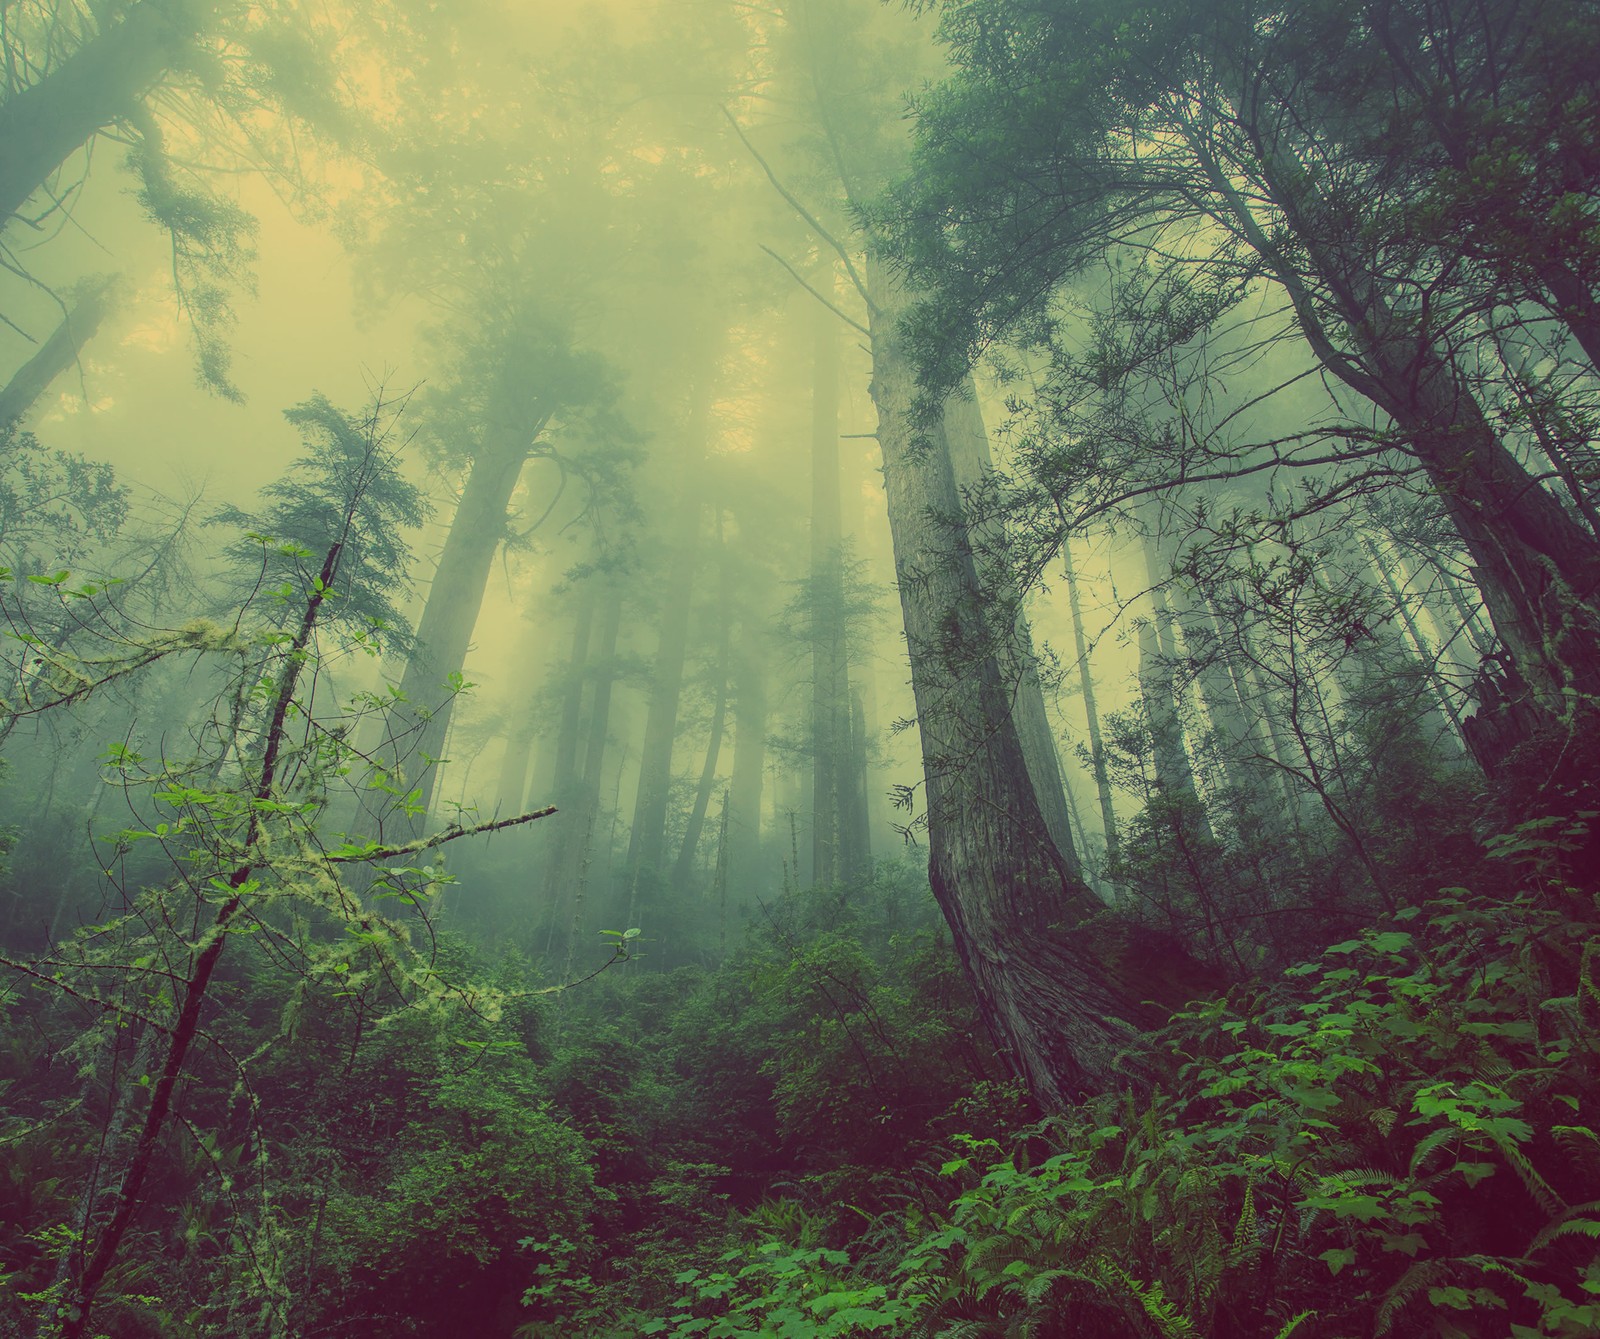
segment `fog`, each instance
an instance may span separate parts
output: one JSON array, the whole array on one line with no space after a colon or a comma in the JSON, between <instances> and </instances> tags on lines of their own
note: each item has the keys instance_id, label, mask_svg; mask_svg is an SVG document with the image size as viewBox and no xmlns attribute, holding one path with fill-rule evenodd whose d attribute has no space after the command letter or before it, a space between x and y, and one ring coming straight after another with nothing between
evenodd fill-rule
<instances>
[{"instance_id":1,"label":"fog","mask_svg":"<svg viewBox=\"0 0 1600 1339\"><path fill-rule=\"evenodd\" d=\"M90 1333L93 1304L131 1333L180 1333L175 1299L220 1290L197 1333L335 1333L344 1295L372 1334L403 1312L420 1332L502 1334L665 1332L666 1226L681 1208L707 1250L721 1219L790 1192L827 1226L795 1228L796 1249L861 1243L839 1208L868 1168L891 1168L857 1214L881 1227L915 1162L1156 1074L1150 1038L1192 999L1263 981L1470 878L1520 823L1578 850L1596 788L1596 332L1592 153L1580 144L1592 77L1565 67L1556 18L1507 0L1517 54L1465 15L1444 42L1426 5L1393 31L1306 0L1277 15L1094 3L653 2L13 0L0 20L0 606L0 988L39 1041L17 1044L18 1143L42 1168L81 1167L0 1232L0 1281L39 1335ZM394 1146L459 1114L531 1188L483 1241L461 1225L448 1279L372 1266L382 1205L468 1164L367 1163L333 1113L358 1090ZM222 1227L169 1275L159 1325L124 1263L179 1231L191 1188ZM182 1158L227 1163L267 1208L234 1207ZM595 1300L636 1258L648 1264L627 1303ZM326 1211L340 1263L314 1261Z\"/></svg>"}]
</instances>

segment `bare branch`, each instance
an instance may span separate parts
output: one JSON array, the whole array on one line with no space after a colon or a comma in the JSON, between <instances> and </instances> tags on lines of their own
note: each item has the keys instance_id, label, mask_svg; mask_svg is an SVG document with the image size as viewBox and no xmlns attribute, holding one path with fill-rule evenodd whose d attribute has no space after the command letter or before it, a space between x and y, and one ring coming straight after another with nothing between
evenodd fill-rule
<instances>
[{"instance_id":1,"label":"bare branch","mask_svg":"<svg viewBox=\"0 0 1600 1339\"><path fill-rule=\"evenodd\" d=\"M853 283L871 313L877 314L877 309L849 253L833 235L782 182L765 159L753 145L728 109L724 106L721 110L741 142L762 169L771 184L822 240L832 247L842 260Z\"/></svg>"},{"instance_id":2,"label":"bare branch","mask_svg":"<svg viewBox=\"0 0 1600 1339\"><path fill-rule=\"evenodd\" d=\"M798 284L841 319L861 334L870 338L870 332L868 328L844 312L809 283L781 256L765 244L761 244L760 249L777 261L795 280Z\"/></svg>"}]
</instances>

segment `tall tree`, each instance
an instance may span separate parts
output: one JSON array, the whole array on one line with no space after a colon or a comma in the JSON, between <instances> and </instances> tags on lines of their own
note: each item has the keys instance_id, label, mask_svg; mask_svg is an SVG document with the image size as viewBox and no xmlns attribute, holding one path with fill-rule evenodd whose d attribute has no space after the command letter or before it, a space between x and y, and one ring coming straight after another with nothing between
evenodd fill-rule
<instances>
[{"instance_id":1,"label":"tall tree","mask_svg":"<svg viewBox=\"0 0 1600 1339\"><path fill-rule=\"evenodd\" d=\"M1489 420L1460 354L1482 295L1442 243L1407 233L1397 183L1351 130L1335 88L1294 61L1310 54L1295 37L1297 7L1142 10L1132 25L1121 7L1090 0L1039 10L995 0L946 5L945 30L964 72L924 103L916 177L899 210L899 254L936 296L917 316L922 364L937 389L955 385L977 347L1044 314L1062 282L1097 263L1109 241L1135 234L1155 258L1182 234L1182 261L1147 260L1137 287L1116 288L1179 345L1216 330L1265 276L1286 301L1294 324L1275 331L1273 315L1246 318L1263 340L1296 335L1320 368L1383 411L1386 427L1321 437L1350 487L1380 456L1397 479L1416 472L1466 551L1516 675L1503 686L1556 735L1579 728L1600 688L1600 543L1537 481ZM1154 349L1136 329L1132 337L1105 344L1097 366L1105 385L1143 372ZM1259 464L1221 444L1208 473ZM1003 125L1008 132L972 153L974 128ZM1323 489L1307 505L1315 511L1332 506L1338 489ZM1280 461L1317 434L1275 447Z\"/></svg>"}]
</instances>

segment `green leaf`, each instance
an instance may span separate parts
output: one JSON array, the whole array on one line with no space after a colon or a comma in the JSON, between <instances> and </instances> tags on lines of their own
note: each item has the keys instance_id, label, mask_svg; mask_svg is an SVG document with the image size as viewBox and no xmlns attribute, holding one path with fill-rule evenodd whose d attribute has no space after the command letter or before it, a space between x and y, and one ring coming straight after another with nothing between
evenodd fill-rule
<instances>
[{"instance_id":1,"label":"green leaf","mask_svg":"<svg viewBox=\"0 0 1600 1339\"><path fill-rule=\"evenodd\" d=\"M1328 1265L1331 1275L1336 1276L1345 1268L1354 1263L1356 1256L1356 1251L1352 1248L1336 1248L1322 1252L1318 1257Z\"/></svg>"}]
</instances>

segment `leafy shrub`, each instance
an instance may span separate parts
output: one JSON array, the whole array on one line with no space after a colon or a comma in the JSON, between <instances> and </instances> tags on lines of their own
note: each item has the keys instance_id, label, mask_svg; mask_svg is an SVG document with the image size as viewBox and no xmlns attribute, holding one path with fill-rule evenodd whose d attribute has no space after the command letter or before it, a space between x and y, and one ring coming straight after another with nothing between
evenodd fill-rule
<instances>
[{"instance_id":1,"label":"leafy shrub","mask_svg":"<svg viewBox=\"0 0 1600 1339\"><path fill-rule=\"evenodd\" d=\"M1106 1097L1026 1130L1009 1153L999 1139L968 1137L940 1169L955 1189L939 1211L906 1210L893 1240L864 1241L851 1253L771 1240L680 1276L685 1293L642 1332L681 1335L824 1333L848 1297L858 1330L892 1335L1320 1339L1389 1335L1441 1339L1574 1339L1600 1331L1600 1142L1594 1110L1600 1099L1600 949L1594 902L1549 877L1551 849L1572 834L1531 827L1498 844L1500 855L1524 864L1526 891L1505 902L1454 890L1287 973L1283 982L1192 1008L1156 1040L1172 1060L1166 1089L1143 1097Z\"/></svg>"}]
</instances>

